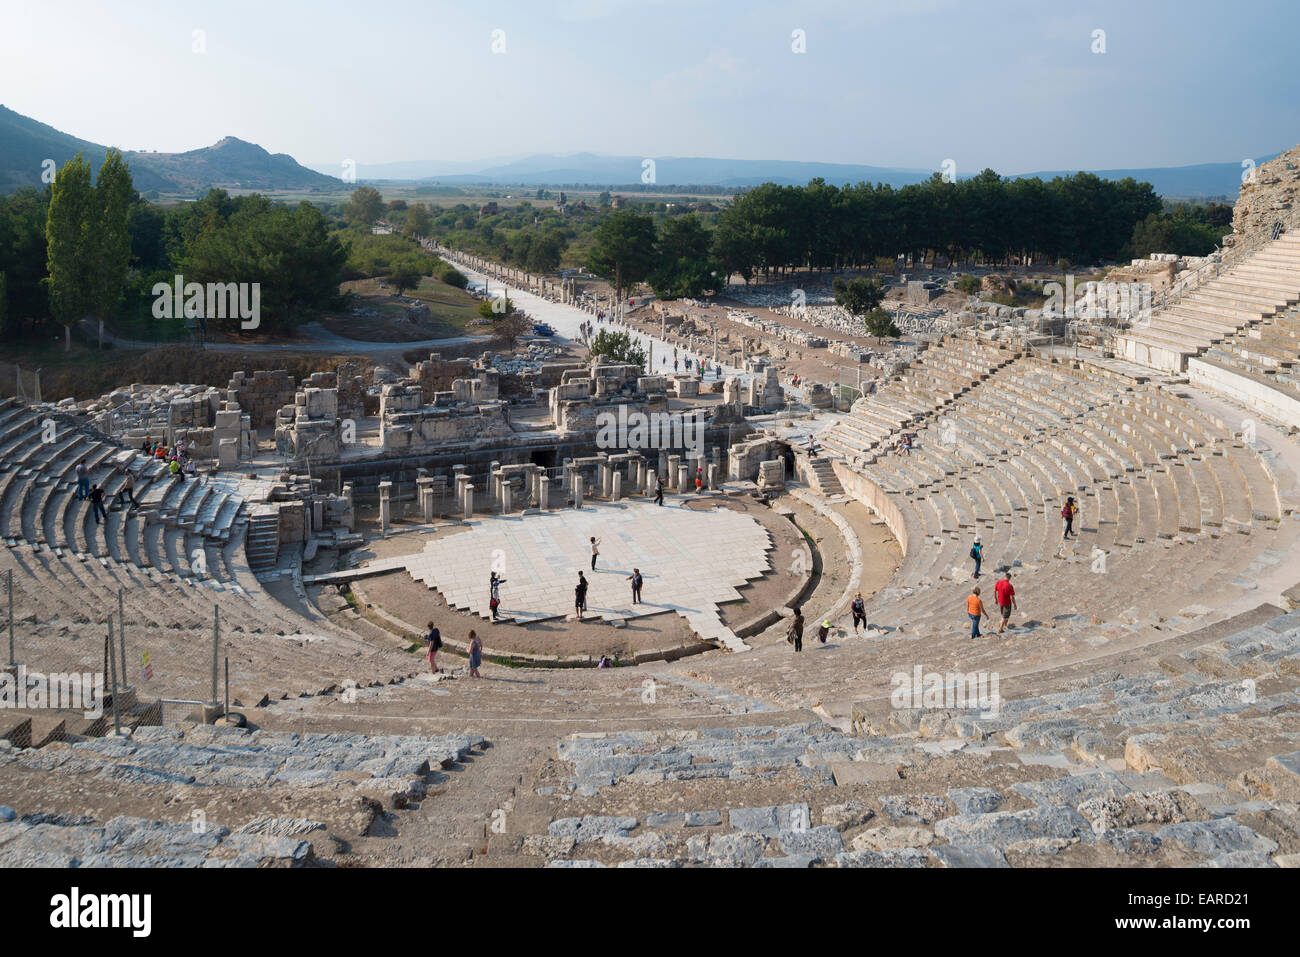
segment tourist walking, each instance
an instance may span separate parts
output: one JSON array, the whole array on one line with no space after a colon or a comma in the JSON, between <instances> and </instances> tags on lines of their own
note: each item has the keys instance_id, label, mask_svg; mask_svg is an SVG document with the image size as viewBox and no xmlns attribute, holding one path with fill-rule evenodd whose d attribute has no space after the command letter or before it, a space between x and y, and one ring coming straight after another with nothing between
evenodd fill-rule
<instances>
[{"instance_id":1,"label":"tourist walking","mask_svg":"<svg viewBox=\"0 0 1300 957\"><path fill-rule=\"evenodd\" d=\"M1000 625L997 634L1002 634L1008 625L1013 608L1017 608L1014 588L1011 583L1011 574L1008 568L1004 573L1004 577L995 584L995 599L1000 611Z\"/></svg>"},{"instance_id":2,"label":"tourist walking","mask_svg":"<svg viewBox=\"0 0 1300 957\"><path fill-rule=\"evenodd\" d=\"M850 608L853 619L853 627L856 635L859 626L865 627L866 623L865 614L865 603L859 591L852 602Z\"/></svg>"},{"instance_id":3,"label":"tourist walking","mask_svg":"<svg viewBox=\"0 0 1300 957\"><path fill-rule=\"evenodd\" d=\"M979 578L980 572L982 561L982 547L981 538L977 535L970 551L969 556L974 562L973 578Z\"/></svg>"},{"instance_id":4,"label":"tourist walking","mask_svg":"<svg viewBox=\"0 0 1300 957\"><path fill-rule=\"evenodd\" d=\"M981 636L980 627L981 616L987 619L988 615L980 597L980 590L977 586L972 589L972 593L967 597L966 604L967 613L971 621L971 640Z\"/></svg>"},{"instance_id":5,"label":"tourist walking","mask_svg":"<svg viewBox=\"0 0 1300 957\"><path fill-rule=\"evenodd\" d=\"M469 651L469 676L475 678L481 678L479 671L481 665L482 645L480 640L475 631L471 630L469 633L470 642Z\"/></svg>"},{"instance_id":6,"label":"tourist walking","mask_svg":"<svg viewBox=\"0 0 1300 957\"><path fill-rule=\"evenodd\" d=\"M91 487L88 497L92 507L92 512L96 525L100 524L101 519L106 520L107 514L103 504L104 496L104 490L96 484Z\"/></svg>"},{"instance_id":7,"label":"tourist walking","mask_svg":"<svg viewBox=\"0 0 1300 957\"><path fill-rule=\"evenodd\" d=\"M426 655L432 674L438 674L440 670L436 665L436 655L442 646L439 628L430 620L427 624L427 632L425 638L427 649Z\"/></svg>"},{"instance_id":8,"label":"tourist walking","mask_svg":"<svg viewBox=\"0 0 1300 957\"><path fill-rule=\"evenodd\" d=\"M643 578L638 568L634 568L632 575L627 578L631 583L633 603L641 603L641 594Z\"/></svg>"},{"instance_id":9,"label":"tourist walking","mask_svg":"<svg viewBox=\"0 0 1300 957\"><path fill-rule=\"evenodd\" d=\"M830 620L823 620L823 621L817 632L817 638L820 643L825 644L826 642L832 626Z\"/></svg>"},{"instance_id":10,"label":"tourist walking","mask_svg":"<svg viewBox=\"0 0 1300 957\"><path fill-rule=\"evenodd\" d=\"M656 490L654 499L654 503L659 506L664 506L664 483L661 475L656 474Z\"/></svg>"},{"instance_id":11,"label":"tourist walking","mask_svg":"<svg viewBox=\"0 0 1300 957\"><path fill-rule=\"evenodd\" d=\"M804 629L804 619L800 607L796 606L792 610L794 614L787 635L787 642L793 644L795 652L800 652L802 649L802 641Z\"/></svg>"},{"instance_id":12,"label":"tourist walking","mask_svg":"<svg viewBox=\"0 0 1300 957\"><path fill-rule=\"evenodd\" d=\"M1064 521L1064 539L1069 539L1073 533L1073 525L1074 519L1078 511L1074 498L1071 495L1067 500L1061 511L1061 516Z\"/></svg>"},{"instance_id":13,"label":"tourist walking","mask_svg":"<svg viewBox=\"0 0 1300 957\"><path fill-rule=\"evenodd\" d=\"M702 466L697 467L695 479L695 487L697 495L703 493L704 478Z\"/></svg>"},{"instance_id":14,"label":"tourist walking","mask_svg":"<svg viewBox=\"0 0 1300 957\"><path fill-rule=\"evenodd\" d=\"M89 472L84 459L76 466L75 470L77 485L77 500L84 500L88 497L90 489Z\"/></svg>"},{"instance_id":15,"label":"tourist walking","mask_svg":"<svg viewBox=\"0 0 1300 957\"><path fill-rule=\"evenodd\" d=\"M591 570L595 571L598 557L599 555L599 545L601 541L594 536L590 538L591 556Z\"/></svg>"},{"instance_id":16,"label":"tourist walking","mask_svg":"<svg viewBox=\"0 0 1300 957\"><path fill-rule=\"evenodd\" d=\"M114 502L114 508L121 508L123 497L126 497L132 507L137 507L138 503L135 499L133 494L135 483L134 475L128 472L123 485L117 493Z\"/></svg>"}]
</instances>

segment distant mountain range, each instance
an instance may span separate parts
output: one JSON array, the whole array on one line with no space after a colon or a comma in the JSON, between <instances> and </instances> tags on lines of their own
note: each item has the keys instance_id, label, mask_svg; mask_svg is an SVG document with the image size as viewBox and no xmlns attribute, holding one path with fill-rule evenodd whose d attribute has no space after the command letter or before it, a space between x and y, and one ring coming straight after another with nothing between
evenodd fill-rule
<instances>
[{"instance_id":1,"label":"distant mountain range","mask_svg":"<svg viewBox=\"0 0 1300 957\"><path fill-rule=\"evenodd\" d=\"M597 186L625 186L641 183L645 158L632 156L606 156L590 153L540 154L503 161L484 160L478 163L421 161L356 166L357 179L435 182L448 185ZM654 157L654 183L661 185L688 186L747 187L769 182L785 185L801 185L818 176L831 184L886 183L896 187L926 181L936 170L811 162ZM1151 183L1159 194L1175 198L1236 197L1243 171L1240 162L1200 164L1180 167L1092 170L1101 177L1115 179L1130 177ZM1072 175L1076 169L1005 174L1010 176L1051 178ZM337 176L340 167L310 164L313 169ZM1257 164L1279 155L1275 153L1254 159ZM972 175L979 170L958 170L958 176Z\"/></svg>"},{"instance_id":2,"label":"distant mountain range","mask_svg":"<svg viewBox=\"0 0 1300 957\"><path fill-rule=\"evenodd\" d=\"M122 151L137 189L142 192L193 194L214 187L267 190L309 189L338 190L339 180L303 167L287 154L271 154L258 145L227 136L210 147L179 153ZM105 157L106 147L64 133L0 105L0 194L26 186L43 188L42 175L44 161L52 158L58 168L81 151L96 174Z\"/></svg>"},{"instance_id":3,"label":"distant mountain range","mask_svg":"<svg viewBox=\"0 0 1300 957\"><path fill-rule=\"evenodd\" d=\"M299 190L336 192L342 185L342 163L302 165L286 154L271 154L258 145L228 136L209 147L181 153L123 151L139 191L191 195L215 187L272 191ZM602 155L586 152L493 158L470 162L417 161L356 165L355 174L359 181L405 181L454 185L627 187L639 183L650 170L644 157ZM797 186L819 177L834 185L884 182L896 187L925 181L935 170L832 163L705 158L655 157L652 182L657 185L741 188L768 182ZM42 163L51 158L59 167L79 151L85 154L95 170L102 162L107 147L83 140L0 106L0 194L25 186L42 187ZM1099 176L1114 179L1129 177L1151 183L1159 194L1172 198L1236 197L1243 173L1240 161L1177 167L1093 170ZM1005 173L1015 177L1071 175L1075 170ZM977 168L957 170L960 176L976 174ZM1280 154L1255 158L1257 165Z\"/></svg>"}]
</instances>

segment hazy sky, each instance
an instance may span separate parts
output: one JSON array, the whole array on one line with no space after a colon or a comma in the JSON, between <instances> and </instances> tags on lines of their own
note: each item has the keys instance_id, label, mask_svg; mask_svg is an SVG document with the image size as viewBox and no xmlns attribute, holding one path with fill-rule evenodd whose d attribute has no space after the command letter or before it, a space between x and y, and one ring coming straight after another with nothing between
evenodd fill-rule
<instances>
[{"instance_id":1,"label":"hazy sky","mask_svg":"<svg viewBox=\"0 0 1300 957\"><path fill-rule=\"evenodd\" d=\"M161 0L0 0L0 103L78 137L127 149L188 150L233 135L312 163L474 159L551 152L801 160L933 168L950 156L965 170L990 166L1004 173L1046 169L1111 168L1235 161L1288 148L1300 141L1300 71L1295 60L1300 4L1292 0L1227 3L1216 0L1130 0L1066 3L1055 0L811 0L799 3L730 0L576 0L450 3L413 0ZM804 31L806 53L793 53L794 31ZM1104 30L1105 53L1093 53L1095 30Z\"/></svg>"}]
</instances>

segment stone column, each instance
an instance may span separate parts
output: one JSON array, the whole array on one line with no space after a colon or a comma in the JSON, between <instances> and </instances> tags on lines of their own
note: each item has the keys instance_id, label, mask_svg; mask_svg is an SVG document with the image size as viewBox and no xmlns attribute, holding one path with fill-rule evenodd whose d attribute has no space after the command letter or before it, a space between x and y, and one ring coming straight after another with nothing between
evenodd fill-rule
<instances>
[{"instance_id":1,"label":"stone column","mask_svg":"<svg viewBox=\"0 0 1300 957\"><path fill-rule=\"evenodd\" d=\"M465 521L469 521L472 517L473 513L473 505L474 485L470 483L466 483L464 487L464 497L463 501L464 511L463 516Z\"/></svg>"},{"instance_id":2,"label":"stone column","mask_svg":"<svg viewBox=\"0 0 1300 957\"><path fill-rule=\"evenodd\" d=\"M707 486L710 491L716 490L717 486L718 464L712 463L707 466Z\"/></svg>"},{"instance_id":3,"label":"stone column","mask_svg":"<svg viewBox=\"0 0 1300 957\"><path fill-rule=\"evenodd\" d=\"M383 538L387 537L390 520L390 498L392 486L392 481L384 481L379 484L380 500L380 513L381 533Z\"/></svg>"},{"instance_id":4,"label":"stone column","mask_svg":"<svg viewBox=\"0 0 1300 957\"><path fill-rule=\"evenodd\" d=\"M657 467L657 474L664 477L665 484L669 481L668 471L669 463L668 454L666 450L660 450L659 453Z\"/></svg>"},{"instance_id":5,"label":"stone column","mask_svg":"<svg viewBox=\"0 0 1300 957\"><path fill-rule=\"evenodd\" d=\"M715 325L714 331L713 354L713 361L715 365L718 363L719 351L718 331Z\"/></svg>"},{"instance_id":6,"label":"stone column","mask_svg":"<svg viewBox=\"0 0 1300 957\"><path fill-rule=\"evenodd\" d=\"M539 482L538 507L543 511L549 509L551 477L545 475L541 475Z\"/></svg>"},{"instance_id":7,"label":"stone column","mask_svg":"<svg viewBox=\"0 0 1300 957\"><path fill-rule=\"evenodd\" d=\"M612 477L612 501L619 501L622 496L622 475L619 471L614 471Z\"/></svg>"},{"instance_id":8,"label":"stone column","mask_svg":"<svg viewBox=\"0 0 1300 957\"><path fill-rule=\"evenodd\" d=\"M346 500L345 517L345 523L348 531L354 531L354 519L353 488L351 483L343 484L342 491L342 496Z\"/></svg>"},{"instance_id":9,"label":"stone column","mask_svg":"<svg viewBox=\"0 0 1300 957\"><path fill-rule=\"evenodd\" d=\"M573 478L573 486L574 508L582 508L583 482L583 477L579 474L575 474Z\"/></svg>"},{"instance_id":10,"label":"stone column","mask_svg":"<svg viewBox=\"0 0 1300 957\"><path fill-rule=\"evenodd\" d=\"M429 524L433 521L434 498L433 487L433 478L428 476L421 476L417 481L419 503L424 523Z\"/></svg>"},{"instance_id":11,"label":"stone column","mask_svg":"<svg viewBox=\"0 0 1300 957\"><path fill-rule=\"evenodd\" d=\"M615 469L611 463L602 463L601 470L602 495L607 499L611 498L612 494Z\"/></svg>"},{"instance_id":12,"label":"stone column","mask_svg":"<svg viewBox=\"0 0 1300 957\"><path fill-rule=\"evenodd\" d=\"M455 494L458 502L463 502L465 493L465 489L469 482L469 476L463 472L457 472L455 476L456 483L455 490Z\"/></svg>"},{"instance_id":13,"label":"stone column","mask_svg":"<svg viewBox=\"0 0 1300 957\"><path fill-rule=\"evenodd\" d=\"M501 491L501 502L503 514L509 514L512 510L512 488L509 482L502 482Z\"/></svg>"},{"instance_id":14,"label":"stone column","mask_svg":"<svg viewBox=\"0 0 1300 957\"><path fill-rule=\"evenodd\" d=\"M693 487L693 477L692 468L689 461L684 461L679 464L678 485L678 490L683 493L690 491Z\"/></svg>"},{"instance_id":15,"label":"stone column","mask_svg":"<svg viewBox=\"0 0 1300 957\"><path fill-rule=\"evenodd\" d=\"M680 467L681 457L676 454L668 455L667 470L667 480L669 488L680 490L678 483L680 472Z\"/></svg>"}]
</instances>

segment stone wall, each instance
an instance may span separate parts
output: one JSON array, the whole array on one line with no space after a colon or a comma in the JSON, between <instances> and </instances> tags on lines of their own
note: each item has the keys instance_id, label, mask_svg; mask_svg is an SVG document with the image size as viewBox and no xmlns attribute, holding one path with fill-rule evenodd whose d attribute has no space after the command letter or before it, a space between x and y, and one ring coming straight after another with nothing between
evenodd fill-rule
<instances>
[{"instance_id":1,"label":"stone wall","mask_svg":"<svg viewBox=\"0 0 1300 957\"><path fill-rule=\"evenodd\" d=\"M1258 166L1240 188L1239 197L1234 209L1233 232L1230 240L1225 238L1225 245L1239 245L1270 233L1277 221L1293 212L1300 198L1300 145L1275 158Z\"/></svg>"},{"instance_id":2,"label":"stone wall","mask_svg":"<svg viewBox=\"0 0 1300 957\"><path fill-rule=\"evenodd\" d=\"M257 370L250 376L240 370L232 376L227 388L227 398L235 401L249 415L253 428L261 428L275 425L279 411L285 406L293 403L296 390L293 377L284 370Z\"/></svg>"}]
</instances>

